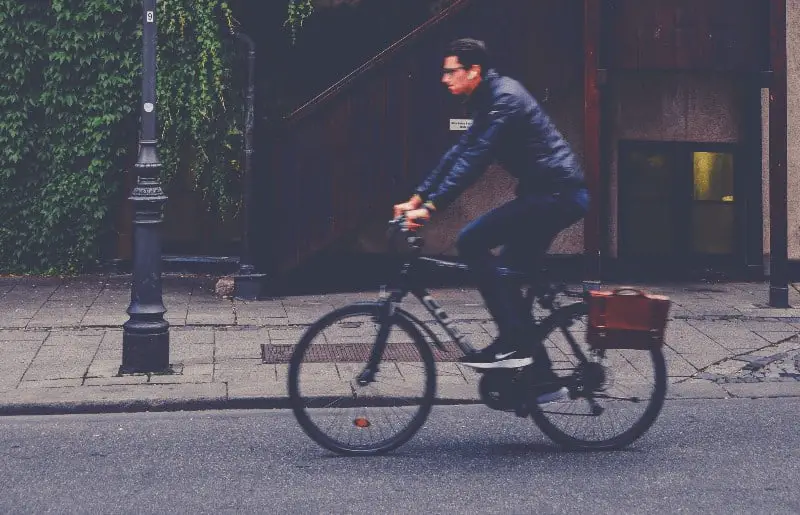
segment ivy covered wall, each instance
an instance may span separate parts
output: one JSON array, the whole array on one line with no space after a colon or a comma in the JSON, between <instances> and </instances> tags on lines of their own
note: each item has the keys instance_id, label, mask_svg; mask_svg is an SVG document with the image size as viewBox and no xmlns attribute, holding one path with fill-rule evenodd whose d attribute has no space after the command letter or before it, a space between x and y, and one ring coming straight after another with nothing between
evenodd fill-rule
<instances>
[{"instance_id":1,"label":"ivy covered wall","mask_svg":"<svg viewBox=\"0 0 800 515\"><path fill-rule=\"evenodd\" d=\"M70 273L93 267L101 256L101 247L113 234L113 208L128 195L120 190L125 173L132 173L136 159L139 123L142 1L136 0L0 0L0 67L4 74L0 89L0 273ZM188 170L212 211L229 212L240 202L236 186L240 173L242 93L230 64L236 45L227 30L234 22L228 4L219 0L159 0L158 108L159 144L166 191L178 170Z\"/></svg>"}]
</instances>

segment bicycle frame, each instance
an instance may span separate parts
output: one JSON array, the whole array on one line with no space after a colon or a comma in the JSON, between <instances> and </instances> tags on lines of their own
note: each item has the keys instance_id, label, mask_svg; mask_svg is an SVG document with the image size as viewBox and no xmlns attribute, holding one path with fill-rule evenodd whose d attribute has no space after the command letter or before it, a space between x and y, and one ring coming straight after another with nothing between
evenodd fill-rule
<instances>
[{"instance_id":1,"label":"bicycle frame","mask_svg":"<svg viewBox=\"0 0 800 515\"><path fill-rule=\"evenodd\" d=\"M352 455L372 455L393 450L413 436L423 424L435 402L436 370L435 358L427 345L447 350L427 319L422 320L405 310L401 303L409 294L414 295L464 353L475 350L470 340L425 286L426 274L420 273L420 264L468 270L462 263L421 257L422 238L412 236L407 239L414 252L402 265L398 279L390 282L392 288L382 287L380 297L375 301L358 302L332 311L311 326L293 352L288 373L288 388L294 414L304 431L321 446L338 453ZM553 360L563 363L544 378L534 366L485 372L480 378L478 392L482 401L491 409L515 412L517 416L531 416L544 433L554 441L569 448L612 449L624 447L641 436L652 425L663 405L667 384L665 359L659 347L649 350L655 380L642 413L618 426L616 416L610 423L583 418L575 419L565 427L559 420L569 416L596 417L620 406L618 402L600 404L599 400L643 402L638 387L620 397L609 388L614 386L614 376L607 373L609 366L594 358L606 356L604 350L578 344L578 332L570 329L588 314L587 292L570 291L565 284L549 281L545 275L501 268L500 272L523 292L522 303L513 309L526 309L532 332L520 344L536 345L532 353L535 363L547 349L543 344L553 331L561 330L572 351L572 358ZM399 431L392 430L387 438L379 425L377 442L370 436L366 444L360 436L354 444L349 436L345 442L330 432L331 424L318 425L310 416L310 409L317 406L331 408L341 399L364 400L364 406L398 406L398 401L386 401L381 391L364 391L364 395L351 383L344 396L310 393L308 401L300 391L298 374L313 339L327 329L357 315L367 315L370 319L363 334L375 335L367 363L355 379L361 387L377 380L378 368L389 346L388 336L394 326L410 337L411 346L418 350L421 358L410 360L420 363L425 386L420 396L404 390L399 403L419 405L412 416ZM550 411L541 407L550 397L542 397L540 387L559 387L559 397L566 386L570 400L587 400L590 411L578 404L577 410ZM344 413L344 423L362 429L371 427L368 412L353 419L351 413ZM534 301L551 314L539 317L533 310ZM582 298L577 302L564 302L563 297ZM569 355L570 351L557 341L560 350ZM396 227L400 224L396 218L391 224ZM345 327L362 327L359 323L351 325ZM602 432L599 436L592 424Z\"/></svg>"},{"instance_id":2,"label":"bicycle frame","mask_svg":"<svg viewBox=\"0 0 800 515\"><path fill-rule=\"evenodd\" d=\"M401 268L399 283L395 288L390 288L389 296L380 300L381 305L380 314L380 328L371 352L369 360L362 371L357 377L357 382L363 386L373 381L387 343L389 331L392 324L392 318L397 315L397 307L407 295L411 294L415 296L465 354L476 350L467 336L458 329L457 325L444 309L434 298L428 289L417 283L413 271L416 265L421 261L427 260L434 261L442 265L466 269L465 265L437 260L432 260L415 255L412 259L406 262ZM440 348L445 349L436 336L426 324L409 313L402 312L417 326L423 329L437 344ZM421 242L418 246L411 243L416 252L421 246ZM410 244L413 238L409 237Z\"/></svg>"},{"instance_id":3,"label":"bicycle frame","mask_svg":"<svg viewBox=\"0 0 800 515\"><path fill-rule=\"evenodd\" d=\"M415 296L437 322L453 340L464 354L477 350L472 344L467 335L460 331L454 319L450 317L442 306L438 303L429 290L420 284L416 283L413 273L414 267L425 261L432 262L439 266L451 267L466 270L467 266L456 263L421 257L417 257L404 265L400 275L400 286L391 293L388 301L394 304L399 304L409 293Z\"/></svg>"},{"instance_id":4,"label":"bicycle frame","mask_svg":"<svg viewBox=\"0 0 800 515\"><path fill-rule=\"evenodd\" d=\"M397 316L397 307L408 294L414 295L452 339L464 354L477 350L466 335L460 331L457 324L436 300L428 289L418 282L415 270L421 263L427 262L439 267L452 268L464 271L469 270L465 264L419 256L422 245L422 238L411 236L407 238L414 252L412 258L405 262L402 266L398 283L394 288L389 288L389 297L381 299L380 328L368 362L357 378L357 382L363 386L373 381L386 346L393 316ZM586 363L587 359L572 335L565 328L566 321L557 316L557 308L551 300L542 304L551 314L535 326L545 334L549 334L556 326L560 327L571 348L580 361ZM409 317L415 324L423 329L439 346L443 348L434 333L422 321L403 311L403 315ZM532 308L533 296L530 292L525 299L528 308ZM525 277L521 273L505 269L506 274L519 277Z\"/></svg>"}]
</instances>

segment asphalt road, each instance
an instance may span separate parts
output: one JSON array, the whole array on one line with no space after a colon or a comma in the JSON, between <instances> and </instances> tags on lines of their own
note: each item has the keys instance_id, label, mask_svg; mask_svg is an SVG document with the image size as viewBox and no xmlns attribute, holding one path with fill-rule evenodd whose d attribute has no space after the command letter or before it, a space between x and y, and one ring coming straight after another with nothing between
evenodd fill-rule
<instances>
[{"instance_id":1,"label":"asphalt road","mask_svg":"<svg viewBox=\"0 0 800 515\"><path fill-rule=\"evenodd\" d=\"M530 421L477 406L436 406L423 430L401 449L381 458L337 458L319 448L300 431L290 411L250 411L27 417L0 417L0 513L368 513L800 513L800 432L798 428L800 398L670 401L654 427L629 450L613 452L570 453L553 446Z\"/></svg>"}]
</instances>

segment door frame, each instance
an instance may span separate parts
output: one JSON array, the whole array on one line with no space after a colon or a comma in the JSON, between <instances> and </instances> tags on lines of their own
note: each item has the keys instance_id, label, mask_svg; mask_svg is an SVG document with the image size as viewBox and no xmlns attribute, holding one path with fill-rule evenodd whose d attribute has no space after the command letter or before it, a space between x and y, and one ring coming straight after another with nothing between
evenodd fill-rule
<instances>
[{"instance_id":1,"label":"door frame","mask_svg":"<svg viewBox=\"0 0 800 515\"><path fill-rule=\"evenodd\" d=\"M651 266L689 269L699 267L746 269L748 255L752 255L753 247L762 248L761 233L756 234L754 228L761 226L761 188L751 188L755 181L747 173L751 166L744 145L739 143L711 143L680 141L618 140L618 155L618 252L619 260L640 266ZM640 255L632 254L626 246L627 228L629 221L627 199L630 191L628 177L631 172L626 163L625 156L632 151L667 153L676 164L685 161L685 170L675 180L682 193L671 200L678 216L675 255L661 258L648 259ZM734 177L734 247L732 253L722 256L700 255L691 252L691 211L693 192L692 156L693 152L712 152L727 153L733 155ZM759 218L758 224L751 221L754 216ZM759 184L762 175L758 169Z\"/></svg>"}]
</instances>

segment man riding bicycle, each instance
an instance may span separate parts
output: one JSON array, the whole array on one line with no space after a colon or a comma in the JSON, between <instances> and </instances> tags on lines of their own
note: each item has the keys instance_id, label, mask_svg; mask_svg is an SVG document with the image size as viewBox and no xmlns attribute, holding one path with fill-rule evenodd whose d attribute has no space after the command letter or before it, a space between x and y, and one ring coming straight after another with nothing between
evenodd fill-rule
<instances>
[{"instance_id":1,"label":"man riding bicycle","mask_svg":"<svg viewBox=\"0 0 800 515\"><path fill-rule=\"evenodd\" d=\"M474 122L458 142L441 159L438 165L416 189L415 193L408 201L394 206L395 219L405 213L407 230L417 230L436 212L446 208L496 160L519 181L514 199L482 215L464 227L457 240L458 253L475 275L478 288L498 328L498 338L486 348L462 357L460 363L478 369L513 368L535 365L537 378L546 386L554 377L552 366L542 341L533 334L528 317L520 308L524 303L520 289L506 286L498 270L500 264L537 271L554 238L563 230L583 218L588 210L589 196L577 157L539 104L518 81L498 74L493 68L484 42L472 39L459 39L450 44L445 54L442 81L453 95L463 96ZM491 250L502 245L504 250L498 257Z\"/></svg>"}]
</instances>

